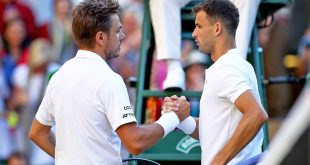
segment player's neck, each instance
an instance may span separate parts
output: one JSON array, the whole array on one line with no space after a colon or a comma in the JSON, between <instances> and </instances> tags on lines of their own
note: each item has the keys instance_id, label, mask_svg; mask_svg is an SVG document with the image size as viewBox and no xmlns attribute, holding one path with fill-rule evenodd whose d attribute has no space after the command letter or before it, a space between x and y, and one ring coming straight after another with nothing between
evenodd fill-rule
<instances>
[{"instance_id":1,"label":"player's neck","mask_svg":"<svg viewBox=\"0 0 310 165\"><path fill-rule=\"evenodd\" d=\"M90 51L99 55L102 59L106 61L107 59L105 53L101 50L103 49L99 49L95 47L93 48L81 48L81 50L85 50Z\"/></svg>"},{"instance_id":2,"label":"player's neck","mask_svg":"<svg viewBox=\"0 0 310 165\"><path fill-rule=\"evenodd\" d=\"M218 40L218 41L214 46L214 51L211 55L212 60L215 62L222 56L227 53L230 49L232 49L236 48L236 46L234 38L230 38L232 37L224 39Z\"/></svg>"}]
</instances>

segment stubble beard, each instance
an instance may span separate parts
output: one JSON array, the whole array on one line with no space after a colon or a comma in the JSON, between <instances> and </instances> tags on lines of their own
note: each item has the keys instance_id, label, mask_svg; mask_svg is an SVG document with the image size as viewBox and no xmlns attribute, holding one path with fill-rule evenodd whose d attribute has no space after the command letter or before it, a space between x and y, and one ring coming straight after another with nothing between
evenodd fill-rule
<instances>
[{"instance_id":1,"label":"stubble beard","mask_svg":"<svg viewBox=\"0 0 310 165\"><path fill-rule=\"evenodd\" d=\"M118 50L114 50L116 51L109 52L107 55L107 59L111 60L112 59L119 57L120 53L120 51Z\"/></svg>"}]
</instances>

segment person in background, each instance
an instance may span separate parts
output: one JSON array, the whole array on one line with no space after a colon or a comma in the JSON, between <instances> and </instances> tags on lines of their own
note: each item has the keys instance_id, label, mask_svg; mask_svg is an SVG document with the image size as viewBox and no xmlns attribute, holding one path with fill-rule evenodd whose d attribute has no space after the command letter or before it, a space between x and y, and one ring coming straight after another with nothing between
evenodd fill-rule
<instances>
[{"instance_id":1,"label":"person in background","mask_svg":"<svg viewBox=\"0 0 310 165\"><path fill-rule=\"evenodd\" d=\"M207 68L208 60L209 62L208 56L202 53L195 49L194 48L185 58L183 65L184 71L185 69L186 85L186 90L193 91L202 91L203 89L205 77L205 69ZM190 115L194 117L199 117L199 98L189 98L190 106Z\"/></svg>"},{"instance_id":2,"label":"person in background","mask_svg":"<svg viewBox=\"0 0 310 165\"><path fill-rule=\"evenodd\" d=\"M28 163L26 155L22 154L24 153L18 152L16 152L11 155L10 156L7 162L7 165L28 165Z\"/></svg>"},{"instance_id":3,"label":"person in background","mask_svg":"<svg viewBox=\"0 0 310 165\"><path fill-rule=\"evenodd\" d=\"M53 5L54 16L52 20L47 24L46 24L40 28L39 34L38 34L40 38L45 38L49 40L51 42L53 50L51 61L57 63L61 65L73 57L74 53L76 53L77 49L76 45L74 41L74 37L72 33L72 26L71 28L72 19L71 14L72 16L72 9L73 5L71 1L72 0L54 0L53 3L52 7Z\"/></svg>"},{"instance_id":4,"label":"person in background","mask_svg":"<svg viewBox=\"0 0 310 165\"><path fill-rule=\"evenodd\" d=\"M56 62L61 65L65 62L73 57L73 55L77 50L76 46L74 42L74 37L72 33L72 26L71 28L72 19L71 15L72 11L72 2L69 0L55 0L54 3L54 18L50 24L49 27L49 37L51 41L53 49L53 56L52 61Z\"/></svg>"},{"instance_id":5,"label":"person in background","mask_svg":"<svg viewBox=\"0 0 310 165\"><path fill-rule=\"evenodd\" d=\"M204 83L205 77L205 70L207 67L208 62L209 60L208 56L200 52L198 52L200 51L195 49L191 51L185 59L183 65L184 71L185 69L186 79L186 89L193 91L202 91Z\"/></svg>"},{"instance_id":6,"label":"person in background","mask_svg":"<svg viewBox=\"0 0 310 165\"><path fill-rule=\"evenodd\" d=\"M21 134L24 147L24 152L28 154L29 158L29 162L32 164L54 164L53 159L40 149L27 138L31 125L33 119L44 94L48 79L47 79L49 71L53 63L50 62L52 54L51 45L48 40L41 38L37 39L33 40L29 47L29 59L26 64L20 65L16 68L13 74L13 88L12 99L16 105L22 107L20 114L20 123L18 126L18 130L23 133Z\"/></svg>"},{"instance_id":7,"label":"person in background","mask_svg":"<svg viewBox=\"0 0 310 165\"><path fill-rule=\"evenodd\" d=\"M19 17L15 17L11 19L10 19L5 22L4 31L2 38L3 38L3 48L0 53L0 57L2 58L2 65L5 78L7 84L10 89L12 88L12 75L14 70L16 66L27 63L28 57L28 42L26 37L27 35L25 24L23 20Z\"/></svg>"},{"instance_id":8,"label":"person in background","mask_svg":"<svg viewBox=\"0 0 310 165\"><path fill-rule=\"evenodd\" d=\"M3 48L0 53L1 63L2 68L5 80L9 95L7 98L6 107L6 115L7 123L9 127L9 137L10 145L14 151L24 151L24 146L22 142L23 140L21 137L22 132L17 129L19 123L19 119L21 112L23 108L20 104L15 104L13 97L13 86L14 88L13 79L13 74L16 68L21 65L26 64L28 60L28 46L27 33L26 29L25 24L22 18L18 17L13 17L5 22L3 38Z\"/></svg>"},{"instance_id":9,"label":"person in background","mask_svg":"<svg viewBox=\"0 0 310 165\"><path fill-rule=\"evenodd\" d=\"M290 164L289 162L296 162L298 160L298 164L309 164L309 152L298 152L299 154L294 156L291 161L286 158L291 157L289 152L294 152L294 146L306 143L300 143L301 138L304 134L308 134L307 128L309 130L310 120L310 104L309 100L310 94L310 73L307 76L307 82L301 93L289 112L286 118L279 129L274 137L271 142L268 149L260 160L258 164L265 165ZM309 151L309 145L299 147L304 151ZM306 144L308 144L308 135L306 139L307 140Z\"/></svg>"},{"instance_id":10,"label":"person in background","mask_svg":"<svg viewBox=\"0 0 310 165\"><path fill-rule=\"evenodd\" d=\"M36 29L37 29L36 25L35 18L31 9L26 5L20 2L18 1L20 0L1 0L0 3L0 33L4 33L5 29L5 25L7 21L7 20L11 19L15 17L20 17L25 23L27 38L32 39L34 39L36 36Z\"/></svg>"}]
</instances>

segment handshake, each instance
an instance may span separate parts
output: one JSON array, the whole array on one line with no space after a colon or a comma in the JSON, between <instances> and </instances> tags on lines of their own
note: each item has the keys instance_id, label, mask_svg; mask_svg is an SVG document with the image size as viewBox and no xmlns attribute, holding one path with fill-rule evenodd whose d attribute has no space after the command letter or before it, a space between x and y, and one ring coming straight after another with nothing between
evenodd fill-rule
<instances>
[{"instance_id":1,"label":"handshake","mask_svg":"<svg viewBox=\"0 0 310 165\"><path fill-rule=\"evenodd\" d=\"M183 95L179 98L175 95L174 95L170 97L165 97L164 104L162 107L162 115L159 120L158 120L154 123L157 123L163 127L165 134L164 132L164 137L170 132L177 128L181 130L186 134L190 134L194 132L196 126L196 122L194 118L190 116L189 117L190 109L190 104Z\"/></svg>"}]
</instances>

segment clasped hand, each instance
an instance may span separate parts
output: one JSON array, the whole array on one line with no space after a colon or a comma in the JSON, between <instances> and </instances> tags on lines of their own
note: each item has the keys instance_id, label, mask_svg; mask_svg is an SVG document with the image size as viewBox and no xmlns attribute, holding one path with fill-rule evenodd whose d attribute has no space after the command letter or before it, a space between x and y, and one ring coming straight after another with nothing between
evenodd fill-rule
<instances>
[{"instance_id":1,"label":"clasped hand","mask_svg":"<svg viewBox=\"0 0 310 165\"><path fill-rule=\"evenodd\" d=\"M164 105L162 107L162 114L168 113L172 111L175 112L180 120L181 121L182 121L189 116L190 108L190 103L186 100L185 96L181 96L179 99L176 95L174 95L170 97L165 97L164 101Z\"/></svg>"}]
</instances>

